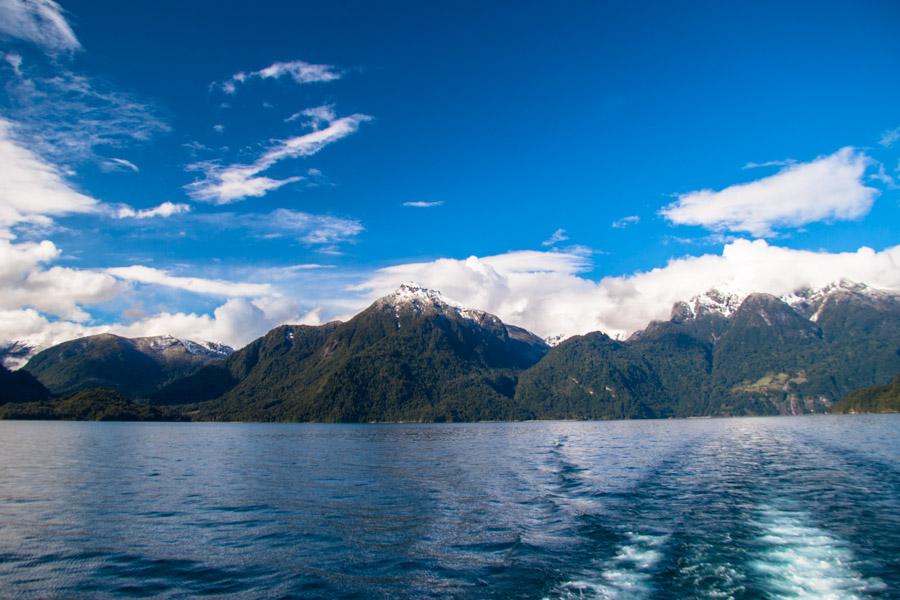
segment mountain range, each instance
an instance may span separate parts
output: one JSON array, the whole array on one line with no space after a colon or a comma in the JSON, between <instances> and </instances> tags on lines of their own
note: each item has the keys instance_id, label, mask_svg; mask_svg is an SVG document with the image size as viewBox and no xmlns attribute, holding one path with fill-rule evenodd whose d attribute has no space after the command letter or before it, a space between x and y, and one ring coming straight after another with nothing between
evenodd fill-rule
<instances>
[{"instance_id":1,"label":"mountain range","mask_svg":"<svg viewBox=\"0 0 900 600\"><path fill-rule=\"evenodd\" d=\"M799 414L829 411L835 402L858 388L888 383L900 370L900 296L843 280L821 289L803 289L782 297L757 293L742 295L714 290L673 306L669 320L653 322L626 340L615 340L600 332L568 338L552 346L524 329L509 325L490 313L461 307L432 290L406 284L346 322L280 326L235 352L226 347L164 337L130 339L107 334L69 341L36 354L23 369L0 378L2 397L28 402L16 389L28 389L27 377L56 399L94 388L110 389L125 399L156 410L155 417L171 416L173 410L197 419L219 420L361 422L378 421L462 421L560 418L575 419L654 418L701 416Z\"/></svg>"}]
</instances>

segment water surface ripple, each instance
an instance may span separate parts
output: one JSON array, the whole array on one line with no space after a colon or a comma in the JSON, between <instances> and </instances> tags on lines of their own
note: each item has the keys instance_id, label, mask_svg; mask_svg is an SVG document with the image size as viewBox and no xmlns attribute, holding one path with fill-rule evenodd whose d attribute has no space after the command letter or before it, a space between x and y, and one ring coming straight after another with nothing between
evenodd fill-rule
<instances>
[{"instance_id":1,"label":"water surface ripple","mask_svg":"<svg viewBox=\"0 0 900 600\"><path fill-rule=\"evenodd\" d=\"M192 597L251 598L763 598L900 598L900 415L583 423L567 422L448 425L301 425L0 422L0 596L30 598Z\"/></svg>"}]
</instances>

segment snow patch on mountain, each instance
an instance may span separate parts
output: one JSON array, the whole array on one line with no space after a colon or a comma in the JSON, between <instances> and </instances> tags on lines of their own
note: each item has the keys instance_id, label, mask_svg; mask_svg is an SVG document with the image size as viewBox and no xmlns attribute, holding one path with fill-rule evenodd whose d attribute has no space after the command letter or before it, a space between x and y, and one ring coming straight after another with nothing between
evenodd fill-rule
<instances>
[{"instance_id":1,"label":"snow patch on mountain","mask_svg":"<svg viewBox=\"0 0 900 600\"><path fill-rule=\"evenodd\" d=\"M206 357L211 359L226 358L234 352L233 348L227 345L206 341L199 342L175 337L170 335L163 335L132 339L140 349L158 353L163 353L182 350L189 354L200 357Z\"/></svg>"},{"instance_id":2,"label":"snow patch on mountain","mask_svg":"<svg viewBox=\"0 0 900 600\"><path fill-rule=\"evenodd\" d=\"M842 279L820 288L801 288L778 297L779 299L813 322L817 321L827 300L834 298L853 298L871 301L900 301L900 294L873 288L865 284ZM675 303L672 310L672 319L684 321L711 314L730 318L750 294L729 291L725 288L714 288L687 301Z\"/></svg>"}]
</instances>

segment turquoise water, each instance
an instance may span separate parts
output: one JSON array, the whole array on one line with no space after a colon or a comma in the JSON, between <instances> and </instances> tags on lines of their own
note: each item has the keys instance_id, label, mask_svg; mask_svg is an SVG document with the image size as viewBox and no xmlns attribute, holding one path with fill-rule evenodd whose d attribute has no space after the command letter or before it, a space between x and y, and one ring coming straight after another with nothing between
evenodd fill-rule
<instances>
[{"instance_id":1,"label":"turquoise water","mask_svg":"<svg viewBox=\"0 0 900 600\"><path fill-rule=\"evenodd\" d=\"M184 597L285 598L898 598L900 592L900 415L584 423L564 422L452 425L286 425L0 422L0 596L25 598Z\"/></svg>"}]
</instances>

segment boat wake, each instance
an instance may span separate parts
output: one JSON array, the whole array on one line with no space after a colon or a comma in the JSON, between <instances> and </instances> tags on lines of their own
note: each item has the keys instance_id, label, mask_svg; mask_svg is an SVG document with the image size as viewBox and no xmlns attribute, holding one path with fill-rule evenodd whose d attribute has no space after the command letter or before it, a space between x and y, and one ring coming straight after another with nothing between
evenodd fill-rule
<instances>
[{"instance_id":1,"label":"boat wake","mask_svg":"<svg viewBox=\"0 0 900 600\"><path fill-rule=\"evenodd\" d=\"M762 548L761 554L750 566L760 575L770 597L779 598L830 600L851 600L868 598L871 594L885 590L885 584L877 578L867 578L858 572L854 565L856 561L854 555L843 541L824 530L809 523L806 513L764 507L760 512L758 525L764 534L758 540Z\"/></svg>"},{"instance_id":2,"label":"boat wake","mask_svg":"<svg viewBox=\"0 0 900 600\"><path fill-rule=\"evenodd\" d=\"M663 557L663 551L668 535L641 534L629 532L625 543L621 545L614 557L600 565L598 569L592 573L584 573L585 576L562 583L549 598L565 599L570 598L613 598L627 600L634 600L650 597L654 590L652 582L655 571Z\"/></svg>"}]
</instances>

